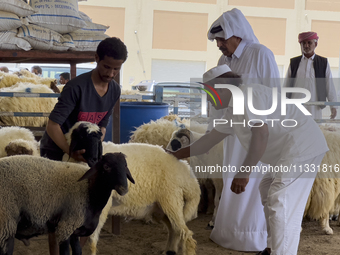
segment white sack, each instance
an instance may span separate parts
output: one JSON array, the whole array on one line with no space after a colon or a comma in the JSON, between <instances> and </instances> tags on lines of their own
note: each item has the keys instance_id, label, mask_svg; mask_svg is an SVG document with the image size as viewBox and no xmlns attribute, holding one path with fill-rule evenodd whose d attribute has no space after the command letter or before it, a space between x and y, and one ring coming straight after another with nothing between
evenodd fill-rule
<instances>
[{"instance_id":1,"label":"white sack","mask_svg":"<svg viewBox=\"0 0 340 255\"><path fill-rule=\"evenodd\" d=\"M35 13L35 10L29 5L23 1L21 0L0 0L0 10L13 13L17 15L18 16L23 17L28 16Z\"/></svg>"},{"instance_id":2,"label":"white sack","mask_svg":"<svg viewBox=\"0 0 340 255\"><path fill-rule=\"evenodd\" d=\"M30 22L50 29L62 34L72 32L79 29L87 25L80 16L78 10L78 0L51 0L48 2L41 3L40 0L30 0L30 5L38 12L28 17Z\"/></svg>"},{"instance_id":3,"label":"white sack","mask_svg":"<svg viewBox=\"0 0 340 255\"><path fill-rule=\"evenodd\" d=\"M22 25L22 22L19 17L15 14L9 12L1 11L0 12L0 31L6 31L18 28L19 27Z\"/></svg>"},{"instance_id":4,"label":"white sack","mask_svg":"<svg viewBox=\"0 0 340 255\"><path fill-rule=\"evenodd\" d=\"M17 33L17 30L15 29L13 30L0 32L0 49L13 50L23 50L27 51L31 50L31 46L30 43L25 40L21 38L16 37Z\"/></svg>"},{"instance_id":5,"label":"white sack","mask_svg":"<svg viewBox=\"0 0 340 255\"><path fill-rule=\"evenodd\" d=\"M66 51L70 48L74 47L72 40L69 35L62 35L52 30L32 24L28 25L24 25L19 28L19 31L17 36L26 40L30 43L33 49L44 50L51 50Z\"/></svg>"},{"instance_id":6,"label":"white sack","mask_svg":"<svg viewBox=\"0 0 340 255\"><path fill-rule=\"evenodd\" d=\"M73 51L96 51L97 47L100 42L106 38L110 37L109 36L103 33L81 31L79 30L77 31L69 34L75 46L75 48L70 49Z\"/></svg>"}]
</instances>

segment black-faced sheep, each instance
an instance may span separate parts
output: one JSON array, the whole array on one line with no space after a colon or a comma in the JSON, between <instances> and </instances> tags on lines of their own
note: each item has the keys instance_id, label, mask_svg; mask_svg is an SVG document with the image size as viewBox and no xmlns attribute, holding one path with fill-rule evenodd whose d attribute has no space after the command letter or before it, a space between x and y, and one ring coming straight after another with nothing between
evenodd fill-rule
<instances>
[{"instance_id":1,"label":"black-faced sheep","mask_svg":"<svg viewBox=\"0 0 340 255\"><path fill-rule=\"evenodd\" d=\"M195 254L195 249L196 243L192 237L193 233L186 227L186 222L197 216L197 208L200 197L200 191L198 183L189 166L185 161L179 161L174 157L163 150L160 146L156 146L145 144L125 144L117 145L110 142L103 142L103 153L123 152L127 157L127 162L130 170L136 181L136 185L129 185L129 193L125 196L121 196L116 192L112 192L112 196L107 205L103 210L100 217L100 221L96 230L91 237L91 248L92 254L96 254L96 247L101 229L105 222L108 215L116 215L138 219L143 219L150 221L163 222L168 229L169 233L166 249L167 254L177 254L180 243L183 250L183 254L190 255ZM87 146L91 146L89 142Z\"/></svg>"},{"instance_id":2,"label":"black-faced sheep","mask_svg":"<svg viewBox=\"0 0 340 255\"><path fill-rule=\"evenodd\" d=\"M65 154L63 157L63 161L75 162L74 158L70 158L71 152L84 149L86 153L82 154L84 158L90 167L96 163L102 155L102 143L101 141L102 133L99 127L95 124L85 121L81 121L76 123L65 135L65 137L70 147L69 155Z\"/></svg>"},{"instance_id":3,"label":"black-faced sheep","mask_svg":"<svg viewBox=\"0 0 340 255\"><path fill-rule=\"evenodd\" d=\"M21 240L30 238L37 235L49 233L55 233L58 241L63 242L73 234L77 236L89 236L97 226L100 214L111 195L112 190L116 190L117 194L124 195L128 190L127 178L134 182L127 166L124 154L119 153L105 155L91 168L78 164L54 161L39 157L27 156L13 156L0 159L0 206L1 210L0 227L0 254L13 254L15 237ZM59 252L66 255L67 250Z\"/></svg>"}]
</instances>

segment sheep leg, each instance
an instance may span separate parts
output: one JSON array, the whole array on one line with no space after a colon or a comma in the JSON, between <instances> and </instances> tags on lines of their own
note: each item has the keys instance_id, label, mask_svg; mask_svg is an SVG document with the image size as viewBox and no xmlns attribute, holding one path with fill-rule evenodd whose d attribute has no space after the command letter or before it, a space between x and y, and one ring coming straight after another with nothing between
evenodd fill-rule
<instances>
[{"instance_id":1,"label":"sheep leg","mask_svg":"<svg viewBox=\"0 0 340 255\"><path fill-rule=\"evenodd\" d=\"M223 179L213 179L213 181L215 188L214 206L215 205L213 216L211 220L208 224L208 227L213 228L217 212L219 206L220 198L222 193L223 187Z\"/></svg>"},{"instance_id":2,"label":"sheep leg","mask_svg":"<svg viewBox=\"0 0 340 255\"><path fill-rule=\"evenodd\" d=\"M111 195L106 205L103 209L101 215L100 213L99 221L97 227L90 237L89 240L90 245L91 255L96 255L97 249L97 244L99 239L99 235L108 217L109 211L112 205L112 197Z\"/></svg>"},{"instance_id":3,"label":"sheep leg","mask_svg":"<svg viewBox=\"0 0 340 255\"><path fill-rule=\"evenodd\" d=\"M49 249L50 255L59 255L59 247L56 237L55 233L49 233L48 235Z\"/></svg>"},{"instance_id":4,"label":"sheep leg","mask_svg":"<svg viewBox=\"0 0 340 255\"><path fill-rule=\"evenodd\" d=\"M78 236L74 235L73 233L70 238L70 243L72 250L72 255L82 255L82 250Z\"/></svg>"},{"instance_id":5,"label":"sheep leg","mask_svg":"<svg viewBox=\"0 0 340 255\"><path fill-rule=\"evenodd\" d=\"M0 255L13 255L14 249L14 237L10 237L5 241L4 245L5 246L0 249ZM6 254L4 251L5 250L7 250ZM5 249L4 248L4 247L8 247Z\"/></svg>"},{"instance_id":6,"label":"sheep leg","mask_svg":"<svg viewBox=\"0 0 340 255\"><path fill-rule=\"evenodd\" d=\"M168 230L168 237L167 244L165 249L166 255L175 255L178 251L178 247L180 239L180 235L179 231L177 234L176 232L173 228L167 216L165 215L161 220L166 226Z\"/></svg>"},{"instance_id":7,"label":"sheep leg","mask_svg":"<svg viewBox=\"0 0 340 255\"><path fill-rule=\"evenodd\" d=\"M208 198L208 202L206 214L213 214L214 210L214 193L216 193L215 188L213 184L211 179L207 179L205 183L205 184L207 191Z\"/></svg>"},{"instance_id":8,"label":"sheep leg","mask_svg":"<svg viewBox=\"0 0 340 255\"><path fill-rule=\"evenodd\" d=\"M327 235L332 235L333 233L333 231L331 227L330 229L329 222L329 218L327 217L322 217L320 221L322 229Z\"/></svg>"},{"instance_id":9,"label":"sheep leg","mask_svg":"<svg viewBox=\"0 0 340 255\"><path fill-rule=\"evenodd\" d=\"M69 247L70 243L70 238L69 238L66 240L61 242L59 246L59 255L70 255L70 251Z\"/></svg>"},{"instance_id":10,"label":"sheep leg","mask_svg":"<svg viewBox=\"0 0 340 255\"><path fill-rule=\"evenodd\" d=\"M188 211L189 208L185 209L184 204L183 196L182 192L175 192L170 196L164 197L165 201L161 200L159 202L162 209L165 214L170 222L171 227L173 234L169 232L169 239L166 247L172 250L167 250L167 254L172 255L177 253L170 253L170 251L178 252L177 240L181 240L182 245L183 255L195 255L196 242L192 237L193 233L188 228L185 223L183 211L184 210ZM197 199L195 209L197 214L197 206L199 202L199 198L197 195ZM182 198L181 202L177 198ZM186 204L190 202L190 198L186 203ZM170 246L176 244L176 247Z\"/></svg>"}]
</instances>

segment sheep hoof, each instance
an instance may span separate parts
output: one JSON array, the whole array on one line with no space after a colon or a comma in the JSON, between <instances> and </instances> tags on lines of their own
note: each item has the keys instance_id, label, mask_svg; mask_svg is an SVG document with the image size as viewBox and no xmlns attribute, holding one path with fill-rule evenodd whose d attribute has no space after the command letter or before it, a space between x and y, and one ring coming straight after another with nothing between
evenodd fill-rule
<instances>
[{"instance_id":1,"label":"sheep hoof","mask_svg":"<svg viewBox=\"0 0 340 255\"><path fill-rule=\"evenodd\" d=\"M324 229L325 234L330 235L334 234L333 233L333 230L331 228L328 228Z\"/></svg>"},{"instance_id":2,"label":"sheep hoof","mask_svg":"<svg viewBox=\"0 0 340 255\"><path fill-rule=\"evenodd\" d=\"M206 227L205 229L210 230L212 230L214 228L214 224L211 220Z\"/></svg>"},{"instance_id":3,"label":"sheep hoof","mask_svg":"<svg viewBox=\"0 0 340 255\"><path fill-rule=\"evenodd\" d=\"M176 252L172 251L168 251L167 250L166 255L176 255Z\"/></svg>"}]
</instances>

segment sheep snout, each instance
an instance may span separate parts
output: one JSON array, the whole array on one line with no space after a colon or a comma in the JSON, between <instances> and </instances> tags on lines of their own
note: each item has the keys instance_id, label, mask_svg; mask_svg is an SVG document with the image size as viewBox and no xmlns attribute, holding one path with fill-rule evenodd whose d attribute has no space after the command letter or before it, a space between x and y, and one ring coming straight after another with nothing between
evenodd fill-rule
<instances>
[{"instance_id":1,"label":"sheep snout","mask_svg":"<svg viewBox=\"0 0 340 255\"><path fill-rule=\"evenodd\" d=\"M176 139L175 139L171 141L171 149L174 151L176 151L181 148L181 142Z\"/></svg>"},{"instance_id":2,"label":"sheep snout","mask_svg":"<svg viewBox=\"0 0 340 255\"><path fill-rule=\"evenodd\" d=\"M128 188L123 186L115 186L115 188L114 188L120 196L124 196L128 191Z\"/></svg>"}]
</instances>

